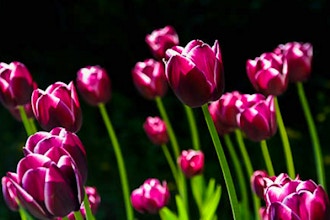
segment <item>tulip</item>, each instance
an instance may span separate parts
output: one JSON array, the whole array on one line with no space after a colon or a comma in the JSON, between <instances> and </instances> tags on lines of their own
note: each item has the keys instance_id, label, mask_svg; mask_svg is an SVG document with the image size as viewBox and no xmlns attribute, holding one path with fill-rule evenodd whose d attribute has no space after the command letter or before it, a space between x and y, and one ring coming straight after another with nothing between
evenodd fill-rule
<instances>
[{"instance_id":1,"label":"tulip","mask_svg":"<svg viewBox=\"0 0 330 220\"><path fill-rule=\"evenodd\" d=\"M170 198L170 195L166 180L161 183L158 179L154 178L150 178L146 180L145 180L143 184L138 188L132 191L131 196L131 201L132 205L138 212L142 213L157 214L161 208L165 207L168 203Z\"/></svg>"},{"instance_id":2,"label":"tulip","mask_svg":"<svg viewBox=\"0 0 330 220\"><path fill-rule=\"evenodd\" d=\"M166 64L165 71L169 84L178 98L185 104L193 108L196 107L200 107L209 102L218 100L222 94L224 87L224 79L222 58L219 45L217 39L212 47L200 40L192 40L187 44L185 48L179 47L179 46L168 49L166 53L169 55L169 59L164 63Z\"/></svg>"},{"instance_id":3,"label":"tulip","mask_svg":"<svg viewBox=\"0 0 330 220\"><path fill-rule=\"evenodd\" d=\"M274 96L268 96L265 100L261 100L252 106L244 109L241 113L238 114L238 126L245 134L250 140L255 141L259 141L267 139L273 136L277 132L277 127L274 103Z\"/></svg>"},{"instance_id":4,"label":"tulip","mask_svg":"<svg viewBox=\"0 0 330 220\"><path fill-rule=\"evenodd\" d=\"M288 84L288 68L287 64L286 59L283 59L283 54L277 54L272 52L263 53L260 57L255 58L254 60L248 59L246 63L246 68L248 77L250 81L256 90L261 93L265 95L271 95L278 96L282 94L286 91Z\"/></svg>"},{"instance_id":5,"label":"tulip","mask_svg":"<svg viewBox=\"0 0 330 220\"><path fill-rule=\"evenodd\" d=\"M133 82L135 86L141 95L145 98L151 100L155 99L157 97L163 97L167 93L168 87L168 83L165 74L164 65L160 62L153 59L147 59L143 61L137 62L132 70L132 74Z\"/></svg>"},{"instance_id":6,"label":"tulip","mask_svg":"<svg viewBox=\"0 0 330 220\"><path fill-rule=\"evenodd\" d=\"M143 125L144 130L151 142L156 145L160 145L165 144L168 142L169 138L167 131L166 125L164 121L159 117L149 117L151 116L147 117Z\"/></svg>"},{"instance_id":7,"label":"tulip","mask_svg":"<svg viewBox=\"0 0 330 220\"><path fill-rule=\"evenodd\" d=\"M159 60L165 58L166 53L165 55L166 50L170 48L179 44L179 38L177 33L173 26L168 25L163 28L158 29L154 30L151 34L147 34L145 38L145 40L155 58Z\"/></svg>"},{"instance_id":8,"label":"tulip","mask_svg":"<svg viewBox=\"0 0 330 220\"><path fill-rule=\"evenodd\" d=\"M288 73L289 81L294 83L299 82L305 81L310 77L312 61L313 53L313 46L309 43L291 42L289 42L285 44L281 44L273 51L276 53L283 54L284 58L287 62L288 68Z\"/></svg>"},{"instance_id":9,"label":"tulip","mask_svg":"<svg viewBox=\"0 0 330 220\"><path fill-rule=\"evenodd\" d=\"M32 109L36 118L43 129L48 131L56 127L63 127L72 132L77 132L80 130L82 123L82 114L79 101L75 87L72 80L68 85L62 82L57 82L47 87L48 88L44 91L40 89L33 90L31 101L32 105Z\"/></svg>"},{"instance_id":10,"label":"tulip","mask_svg":"<svg viewBox=\"0 0 330 220\"><path fill-rule=\"evenodd\" d=\"M3 177L2 178L2 191L4 199L4 200L11 211L18 211L19 207L18 206L17 195L16 190L14 186L9 177L5 176ZM12 178L13 178L16 183L17 181L17 175L13 173Z\"/></svg>"},{"instance_id":11,"label":"tulip","mask_svg":"<svg viewBox=\"0 0 330 220\"><path fill-rule=\"evenodd\" d=\"M237 116L239 112L240 114L241 108L241 103L240 99L242 95L237 91L233 91L235 92L228 92L224 94L216 101L210 103L208 107L210 113L213 121L220 136L229 133L233 131L238 127L237 122Z\"/></svg>"},{"instance_id":12,"label":"tulip","mask_svg":"<svg viewBox=\"0 0 330 220\"><path fill-rule=\"evenodd\" d=\"M179 166L184 174L187 178L191 178L202 173L204 169L204 155L202 151L198 150L198 151L191 149L187 150L183 150L178 158L178 162Z\"/></svg>"},{"instance_id":13,"label":"tulip","mask_svg":"<svg viewBox=\"0 0 330 220\"><path fill-rule=\"evenodd\" d=\"M276 220L274 219L302 220L321 219L323 220L330 219L330 206L329 199L327 194L321 185L317 185L313 180L301 181L303 180L295 179L287 182L283 184L275 184L271 185L267 188L265 192L265 196L266 208L263 214L266 217L263 219Z\"/></svg>"},{"instance_id":14,"label":"tulip","mask_svg":"<svg viewBox=\"0 0 330 220\"><path fill-rule=\"evenodd\" d=\"M254 193L260 198L264 198L264 191L266 187L266 180L263 178L268 177L269 177L267 172L263 170L256 170L258 171L254 171L254 172L250 179L251 186Z\"/></svg>"},{"instance_id":15,"label":"tulip","mask_svg":"<svg viewBox=\"0 0 330 220\"><path fill-rule=\"evenodd\" d=\"M56 127L49 132L41 131L35 133L28 138L25 144L25 152L31 152L44 155L46 153L55 150L52 148L61 148L71 157L80 173L83 184L86 184L88 170L87 167L87 161L86 152L84 147L81 141L77 135L65 129L60 127Z\"/></svg>"},{"instance_id":16,"label":"tulip","mask_svg":"<svg viewBox=\"0 0 330 220\"><path fill-rule=\"evenodd\" d=\"M107 73L105 69L98 66L89 66L82 68L77 72L77 76L76 81L77 89L87 103L93 106L96 106L101 103L105 103L109 101L111 97L111 85L110 80Z\"/></svg>"},{"instance_id":17,"label":"tulip","mask_svg":"<svg viewBox=\"0 0 330 220\"><path fill-rule=\"evenodd\" d=\"M33 80L31 75L29 71L24 64L17 61L15 61L8 64L1 62L0 65L0 102L7 108L14 108L19 105L24 105L30 102L31 98L31 95L33 91L37 86Z\"/></svg>"},{"instance_id":18,"label":"tulip","mask_svg":"<svg viewBox=\"0 0 330 220\"><path fill-rule=\"evenodd\" d=\"M84 189L80 174L75 163L67 152L63 148L53 147L43 155L34 153L29 153L17 163L17 173L7 172L7 177L8 177L16 191L19 202L35 217L39 219L50 219L56 217L63 217L69 214L70 212L79 210L79 209L84 197Z\"/></svg>"}]
</instances>

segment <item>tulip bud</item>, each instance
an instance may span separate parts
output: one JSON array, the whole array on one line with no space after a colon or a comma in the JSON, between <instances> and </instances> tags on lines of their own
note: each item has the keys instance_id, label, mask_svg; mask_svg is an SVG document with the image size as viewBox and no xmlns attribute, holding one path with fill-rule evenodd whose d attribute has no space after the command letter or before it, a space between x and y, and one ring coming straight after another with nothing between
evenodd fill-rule
<instances>
[{"instance_id":1,"label":"tulip bud","mask_svg":"<svg viewBox=\"0 0 330 220\"><path fill-rule=\"evenodd\" d=\"M153 59L147 59L142 62L137 62L132 70L132 74L133 82L135 86L141 95L145 98L151 100L155 99L157 97L163 97L168 90L168 83L165 75L164 64L160 62Z\"/></svg>"},{"instance_id":2,"label":"tulip bud","mask_svg":"<svg viewBox=\"0 0 330 220\"><path fill-rule=\"evenodd\" d=\"M19 105L24 105L30 102L31 98L32 91L37 87L36 83L34 82L30 73L24 64L17 61L15 61L8 64L1 62L0 65L0 101L5 107L10 109L15 107Z\"/></svg>"},{"instance_id":3,"label":"tulip bud","mask_svg":"<svg viewBox=\"0 0 330 220\"><path fill-rule=\"evenodd\" d=\"M144 130L151 142L156 145L160 145L165 144L167 143L169 139L165 122L159 117L150 117L149 115L143 125Z\"/></svg>"},{"instance_id":4,"label":"tulip bud","mask_svg":"<svg viewBox=\"0 0 330 220\"><path fill-rule=\"evenodd\" d=\"M13 184L10 179L6 176L5 176L3 177L2 178L2 191L4 199L6 203L10 210L14 211L18 211L19 207L18 208L18 203L16 190ZM17 182L17 176L15 173L13 176L12 174L13 181Z\"/></svg>"},{"instance_id":5,"label":"tulip bud","mask_svg":"<svg viewBox=\"0 0 330 220\"><path fill-rule=\"evenodd\" d=\"M62 82L57 82L47 87L49 88L44 91L40 89L33 90L31 101L32 105L32 109L36 118L43 129L48 131L56 127L63 127L72 132L77 132L80 130L82 123L82 114L79 101L75 87L72 81L68 85Z\"/></svg>"},{"instance_id":6,"label":"tulip bud","mask_svg":"<svg viewBox=\"0 0 330 220\"><path fill-rule=\"evenodd\" d=\"M290 42L289 43L283 44L278 45L278 46L274 51L274 52L279 54L283 54L284 59L286 59L288 67L288 73L289 81L294 83L299 82L306 81L309 77L312 70L311 69L313 53L313 48L311 44L310 43Z\"/></svg>"},{"instance_id":7,"label":"tulip bud","mask_svg":"<svg viewBox=\"0 0 330 220\"><path fill-rule=\"evenodd\" d=\"M286 91L288 84L288 68L286 59L284 59L282 54L278 54L271 52L264 53L259 57L255 58L254 60L248 59L246 63L246 68L248 77L250 81L256 90L261 93L265 95L271 95L278 96L282 94Z\"/></svg>"},{"instance_id":8,"label":"tulip bud","mask_svg":"<svg viewBox=\"0 0 330 220\"><path fill-rule=\"evenodd\" d=\"M76 80L77 88L80 93L86 102L92 106L96 106L101 103L105 103L109 101L111 97L111 87L110 80L107 73L105 69L98 66L88 66L83 68L82 68L77 72L77 76Z\"/></svg>"},{"instance_id":9,"label":"tulip bud","mask_svg":"<svg viewBox=\"0 0 330 220\"><path fill-rule=\"evenodd\" d=\"M179 46L168 49L166 53L169 55L169 59L165 63L165 71L167 79L176 96L185 104L191 107L200 107L209 102L218 100L222 94L224 87L224 79L222 58L218 41L216 41L212 47L200 40L192 40L187 44L185 48L179 47Z\"/></svg>"},{"instance_id":10,"label":"tulip bud","mask_svg":"<svg viewBox=\"0 0 330 220\"><path fill-rule=\"evenodd\" d=\"M131 196L131 201L132 205L138 212L142 213L157 214L161 208L165 207L168 204L170 197L169 189L168 189L166 180L161 183L158 179L153 178L149 178L138 188L132 191Z\"/></svg>"},{"instance_id":11,"label":"tulip bud","mask_svg":"<svg viewBox=\"0 0 330 220\"><path fill-rule=\"evenodd\" d=\"M267 177L268 177L268 173L266 171L262 170L256 170L258 171L254 171L253 175L251 177L250 181L253 192L257 193L256 194L259 198L263 198L264 196L264 191L266 187L267 187L266 182L264 178Z\"/></svg>"},{"instance_id":12,"label":"tulip bud","mask_svg":"<svg viewBox=\"0 0 330 220\"><path fill-rule=\"evenodd\" d=\"M179 166L184 174L187 178L190 178L194 176L198 175L202 173L204 169L204 155L202 151L198 151L190 149L191 150L183 150L178 158L178 162Z\"/></svg>"},{"instance_id":13,"label":"tulip bud","mask_svg":"<svg viewBox=\"0 0 330 220\"><path fill-rule=\"evenodd\" d=\"M165 54L166 50L170 48L179 44L179 38L173 26L168 25L163 28L158 29L154 30L151 34L147 34L145 38L145 40L151 51L154 57L159 60L165 58Z\"/></svg>"}]
</instances>

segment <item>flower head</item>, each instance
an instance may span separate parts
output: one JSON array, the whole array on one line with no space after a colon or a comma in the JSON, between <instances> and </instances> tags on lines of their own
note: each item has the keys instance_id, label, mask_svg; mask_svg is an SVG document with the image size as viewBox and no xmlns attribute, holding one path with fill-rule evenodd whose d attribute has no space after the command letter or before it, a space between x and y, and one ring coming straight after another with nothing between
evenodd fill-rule
<instances>
[{"instance_id":1,"label":"flower head","mask_svg":"<svg viewBox=\"0 0 330 220\"><path fill-rule=\"evenodd\" d=\"M153 117L149 116L150 117L147 117L143 125L144 130L148 137L150 139L153 144L158 145L166 144L167 143L169 139L165 122L159 117L157 116Z\"/></svg>"},{"instance_id":2,"label":"flower head","mask_svg":"<svg viewBox=\"0 0 330 220\"><path fill-rule=\"evenodd\" d=\"M178 158L177 163L178 161L179 166L184 174L187 178L190 178L194 176L198 175L202 173L204 169L204 155L202 151L198 150L198 151L191 149L187 150L183 150Z\"/></svg>"},{"instance_id":3,"label":"flower head","mask_svg":"<svg viewBox=\"0 0 330 220\"><path fill-rule=\"evenodd\" d=\"M18 201L16 189L9 177L5 176L3 177L2 178L2 191L5 203L6 203L10 210L14 211L18 211L19 207L18 205ZM13 172L13 175L11 177L16 183L17 181L17 174L14 174Z\"/></svg>"},{"instance_id":4,"label":"flower head","mask_svg":"<svg viewBox=\"0 0 330 220\"><path fill-rule=\"evenodd\" d=\"M48 88L44 91L40 89L33 90L31 101L32 105L32 109L36 118L43 129L48 131L56 127L63 127L70 131L74 132L78 132L80 130L82 123L82 114L79 101L75 87L72 81L68 84L61 82L57 82L47 87Z\"/></svg>"},{"instance_id":5,"label":"flower head","mask_svg":"<svg viewBox=\"0 0 330 220\"><path fill-rule=\"evenodd\" d=\"M170 48L179 44L179 38L173 26L169 25L165 26L165 27L153 30L151 34L147 34L145 38L145 40L155 58L159 60L165 58L166 53L165 55L166 50Z\"/></svg>"},{"instance_id":6,"label":"flower head","mask_svg":"<svg viewBox=\"0 0 330 220\"><path fill-rule=\"evenodd\" d=\"M132 191L131 196L131 201L132 205L138 212L143 213L155 214L159 212L159 210L167 205L169 201L170 197L169 189L168 189L166 181L164 181L161 183L158 179L154 178L149 178L138 188Z\"/></svg>"},{"instance_id":7,"label":"flower head","mask_svg":"<svg viewBox=\"0 0 330 220\"><path fill-rule=\"evenodd\" d=\"M80 93L85 101L92 106L96 106L101 103L105 103L109 101L111 97L111 83L108 74L105 69L97 65L98 66L87 66L80 69L77 73L76 81L77 89Z\"/></svg>"},{"instance_id":8,"label":"flower head","mask_svg":"<svg viewBox=\"0 0 330 220\"><path fill-rule=\"evenodd\" d=\"M141 95L145 98L151 100L157 97L163 97L168 90L168 83L165 75L164 64L159 61L150 58L143 61L137 62L132 70L132 74L133 82L135 86Z\"/></svg>"},{"instance_id":9,"label":"flower head","mask_svg":"<svg viewBox=\"0 0 330 220\"><path fill-rule=\"evenodd\" d=\"M187 44L185 48L178 46L168 49L166 53L168 54L169 58L166 62L165 71L169 84L178 98L185 104L191 107L199 107L209 102L219 99L222 94L224 87L224 79L222 58L219 45L217 39L212 47L200 40L192 40Z\"/></svg>"}]
</instances>

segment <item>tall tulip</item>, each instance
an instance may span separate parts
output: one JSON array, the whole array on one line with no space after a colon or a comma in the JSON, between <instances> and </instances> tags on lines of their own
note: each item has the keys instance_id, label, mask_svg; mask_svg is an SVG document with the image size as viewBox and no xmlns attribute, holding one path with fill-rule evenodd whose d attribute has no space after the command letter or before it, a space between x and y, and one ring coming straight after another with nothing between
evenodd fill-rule
<instances>
[{"instance_id":1,"label":"tall tulip","mask_svg":"<svg viewBox=\"0 0 330 220\"><path fill-rule=\"evenodd\" d=\"M200 40L191 40L184 48L179 46L167 50L166 52L169 56L169 59L164 63L166 64L165 71L169 84L178 98L185 104L191 107L200 107L209 102L218 100L222 94L224 87L224 79L222 58L219 45L217 39L212 47Z\"/></svg>"},{"instance_id":2,"label":"tall tulip","mask_svg":"<svg viewBox=\"0 0 330 220\"><path fill-rule=\"evenodd\" d=\"M63 127L72 132L77 132L80 130L82 123L82 114L78 97L76 89L72 81L68 84L61 82L56 82L52 85L48 86L46 90L37 89L33 91L31 101L32 105L32 109L36 118L43 129L48 131L56 127Z\"/></svg>"},{"instance_id":3,"label":"tall tulip","mask_svg":"<svg viewBox=\"0 0 330 220\"><path fill-rule=\"evenodd\" d=\"M151 34L147 34L145 38L145 40L155 58L159 60L165 58L166 54L166 50L170 48L179 44L179 38L177 33L173 26L169 25L165 26L165 27L153 30Z\"/></svg>"},{"instance_id":4,"label":"tall tulip","mask_svg":"<svg viewBox=\"0 0 330 220\"><path fill-rule=\"evenodd\" d=\"M169 139L165 122L159 117L157 116L153 117L149 116L150 117L147 117L143 125L143 128L148 137L151 141L153 144L158 145L166 144L167 143Z\"/></svg>"},{"instance_id":5,"label":"tall tulip","mask_svg":"<svg viewBox=\"0 0 330 220\"><path fill-rule=\"evenodd\" d=\"M81 69L77 72L77 76L76 81L77 89L87 103L93 106L97 106L100 103L105 103L109 101L111 97L111 83L107 71L103 68L97 65L98 66L87 66Z\"/></svg>"},{"instance_id":6,"label":"tall tulip","mask_svg":"<svg viewBox=\"0 0 330 220\"><path fill-rule=\"evenodd\" d=\"M145 98L151 100L155 99L157 97L163 97L166 93L168 89L168 83L165 75L164 64L159 61L150 58L143 61L137 62L132 70L132 76L133 82L135 86L141 95Z\"/></svg>"},{"instance_id":7,"label":"tall tulip","mask_svg":"<svg viewBox=\"0 0 330 220\"><path fill-rule=\"evenodd\" d=\"M191 178L202 173L204 170L204 155L202 151L198 150L188 149L190 150L183 150L177 160L179 166L184 174L187 178Z\"/></svg>"}]
</instances>

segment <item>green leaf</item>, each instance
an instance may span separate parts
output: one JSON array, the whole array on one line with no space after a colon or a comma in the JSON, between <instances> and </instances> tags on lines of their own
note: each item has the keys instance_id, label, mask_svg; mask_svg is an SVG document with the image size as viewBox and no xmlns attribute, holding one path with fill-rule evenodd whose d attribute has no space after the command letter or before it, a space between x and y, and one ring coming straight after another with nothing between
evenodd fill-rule
<instances>
[{"instance_id":1,"label":"green leaf","mask_svg":"<svg viewBox=\"0 0 330 220\"><path fill-rule=\"evenodd\" d=\"M212 220L216 219L215 214L216 211L221 197L221 187L218 183L214 192L213 190L212 196L211 194L208 198L209 199L204 201L203 207L201 220Z\"/></svg>"},{"instance_id":2,"label":"green leaf","mask_svg":"<svg viewBox=\"0 0 330 220\"><path fill-rule=\"evenodd\" d=\"M159 214L161 219L164 220L179 220L179 219L176 214L166 207L164 207L160 210Z\"/></svg>"},{"instance_id":3,"label":"green leaf","mask_svg":"<svg viewBox=\"0 0 330 220\"><path fill-rule=\"evenodd\" d=\"M203 202L203 195L205 190L205 186L204 179L202 175L198 175L191 178L191 185L192 193L198 208L201 213Z\"/></svg>"},{"instance_id":4,"label":"green leaf","mask_svg":"<svg viewBox=\"0 0 330 220\"><path fill-rule=\"evenodd\" d=\"M183 200L182 202L182 197L181 199L180 195L176 195L176 198L175 196L178 212L178 216L180 220L189 220L188 214L185 206Z\"/></svg>"},{"instance_id":5,"label":"green leaf","mask_svg":"<svg viewBox=\"0 0 330 220\"><path fill-rule=\"evenodd\" d=\"M205 192L204 199L204 204L205 202L205 201L209 200L209 199L212 195L214 191L215 186L215 182L216 183L214 178L211 178L209 181L208 185Z\"/></svg>"}]
</instances>

